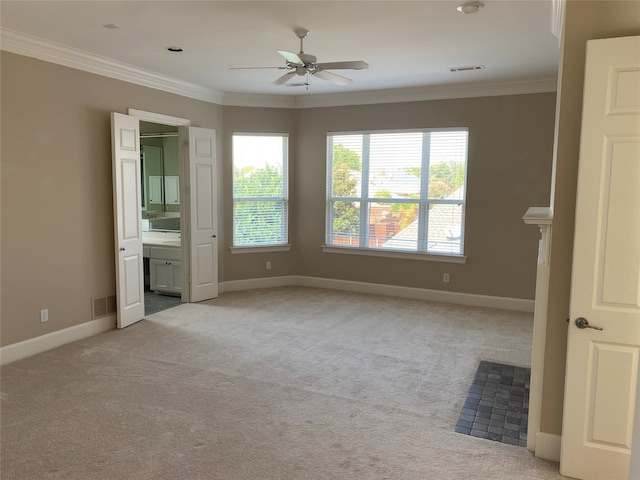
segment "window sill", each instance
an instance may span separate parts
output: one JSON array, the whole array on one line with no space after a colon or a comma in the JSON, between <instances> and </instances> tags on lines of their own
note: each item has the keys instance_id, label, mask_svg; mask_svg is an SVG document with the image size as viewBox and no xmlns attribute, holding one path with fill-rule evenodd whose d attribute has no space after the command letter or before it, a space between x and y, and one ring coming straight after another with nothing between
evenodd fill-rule
<instances>
[{"instance_id":1,"label":"window sill","mask_svg":"<svg viewBox=\"0 0 640 480\"><path fill-rule=\"evenodd\" d=\"M321 245L322 250L326 253L345 254L371 256L393 258L450 263L465 264L468 257L463 255L443 255L423 253L395 251L389 250L383 250L355 247L341 247Z\"/></svg>"},{"instance_id":2,"label":"window sill","mask_svg":"<svg viewBox=\"0 0 640 480\"><path fill-rule=\"evenodd\" d=\"M291 244L285 244L281 245L276 245L254 246L246 246L230 247L231 254L265 253L280 252L287 252L291 250L292 246Z\"/></svg>"}]
</instances>

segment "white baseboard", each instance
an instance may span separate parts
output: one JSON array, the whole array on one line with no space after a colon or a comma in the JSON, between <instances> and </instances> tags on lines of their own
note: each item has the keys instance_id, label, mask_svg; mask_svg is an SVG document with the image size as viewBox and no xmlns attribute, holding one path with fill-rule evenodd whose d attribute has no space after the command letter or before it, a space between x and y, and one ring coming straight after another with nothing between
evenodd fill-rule
<instances>
[{"instance_id":1,"label":"white baseboard","mask_svg":"<svg viewBox=\"0 0 640 480\"><path fill-rule=\"evenodd\" d=\"M219 293L231 292L254 289L279 287L286 286L293 286L298 285L297 276L290 275L288 276L268 277L262 278L231 281L221 282L219 285Z\"/></svg>"},{"instance_id":2,"label":"white baseboard","mask_svg":"<svg viewBox=\"0 0 640 480\"><path fill-rule=\"evenodd\" d=\"M41 353L64 345L79 340L110 330L115 328L116 320L116 316L108 316L54 332L16 343L0 348L0 365L5 365L27 357Z\"/></svg>"},{"instance_id":3,"label":"white baseboard","mask_svg":"<svg viewBox=\"0 0 640 480\"><path fill-rule=\"evenodd\" d=\"M536 437L535 456L539 458L556 462L560 462L561 452L561 437L560 435L537 432Z\"/></svg>"},{"instance_id":4,"label":"white baseboard","mask_svg":"<svg viewBox=\"0 0 640 480\"><path fill-rule=\"evenodd\" d=\"M271 277L225 282L220 284L219 289L221 293L226 292L260 288L266 288L282 286L302 286L331 289L378 295L383 295L464 305L530 312L534 311L534 300L489 296L400 286L341 280L315 277L291 275L279 277Z\"/></svg>"}]
</instances>

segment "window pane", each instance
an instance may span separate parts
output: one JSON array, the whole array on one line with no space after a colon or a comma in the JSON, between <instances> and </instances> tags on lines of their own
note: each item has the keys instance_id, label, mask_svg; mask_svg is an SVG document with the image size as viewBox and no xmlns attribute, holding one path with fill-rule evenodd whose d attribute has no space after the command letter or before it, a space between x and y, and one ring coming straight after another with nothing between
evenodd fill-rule
<instances>
[{"instance_id":1,"label":"window pane","mask_svg":"<svg viewBox=\"0 0 640 480\"><path fill-rule=\"evenodd\" d=\"M428 253L453 254L463 254L462 227L462 217L463 207L459 204L438 204L432 205L429 210L428 237Z\"/></svg>"},{"instance_id":2,"label":"window pane","mask_svg":"<svg viewBox=\"0 0 640 480\"><path fill-rule=\"evenodd\" d=\"M452 255L463 254L464 248L463 234L468 130L462 129L449 131L424 129L407 131L360 132L327 135L328 167L327 240L328 244ZM360 213L363 208L367 214Z\"/></svg>"},{"instance_id":3,"label":"window pane","mask_svg":"<svg viewBox=\"0 0 640 480\"><path fill-rule=\"evenodd\" d=\"M333 245L344 245L359 246L360 226L360 202L345 202L337 201L333 203L332 213L333 223L329 243Z\"/></svg>"},{"instance_id":4,"label":"window pane","mask_svg":"<svg viewBox=\"0 0 640 480\"><path fill-rule=\"evenodd\" d=\"M233 135L233 160L234 198L284 197L285 160L286 137L276 136L251 136Z\"/></svg>"},{"instance_id":5,"label":"window pane","mask_svg":"<svg viewBox=\"0 0 640 480\"><path fill-rule=\"evenodd\" d=\"M431 132L430 151L429 186L429 198L436 199L463 199L464 189L467 143L467 131L454 131L452 132Z\"/></svg>"},{"instance_id":6,"label":"window pane","mask_svg":"<svg viewBox=\"0 0 640 480\"><path fill-rule=\"evenodd\" d=\"M234 246L256 246L286 244L288 240L287 227L287 135L265 135L233 134L233 186L234 208Z\"/></svg>"},{"instance_id":7,"label":"window pane","mask_svg":"<svg viewBox=\"0 0 640 480\"><path fill-rule=\"evenodd\" d=\"M423 132L418 132L404 133L374 134L370 135L370 145L368 194L369 198L413 198L417 199L420 197Z\"/></svg>"},{"instance_id":8,"label":"window pane","mask_svg":"<svg viewBox=\"0 0 640 480\"><path fill-rule=\"evenodd\" d=\"M417 251L418 227L418 211L419 207L418 203L371 203L369 211L369 246L375 248L387 248Z\"/></svg>"},{"instance_id":9,"label":"window pane","mask_svg":"<svg viewBox=\"0 0 640 480\"><path fill-rule=\"evenodd\" d=\"M332 195L335 197L360 197L362 176L362 147L363 135L337 135L333 137L333 149L331 153L332 169Z\"/></svg>"},{"instance_id":10,"label":"window pane","mask_svg":"<svg viewBox=\"0 0 640 480\"><path fill-rule=\"evenodd\" d=\"M284 219L286 218L285 202L255 202L247 201L245 202L235 202L234 207L234 245L238 246L255 245L269 245L286 243L286 231Z\"/></svg>"},{"instance_id":11,"label":"window pane","mask_svg":"<svg viewBox=\"0 0 640 480\"><path fill-rule=\"evenodd\" d=\"M234 197L236 198L283 197L283 177L282 170L270 165L260 168L250 167L246 167L242 169L238 168L234 169Z\"/></svg>"}]
</instances>

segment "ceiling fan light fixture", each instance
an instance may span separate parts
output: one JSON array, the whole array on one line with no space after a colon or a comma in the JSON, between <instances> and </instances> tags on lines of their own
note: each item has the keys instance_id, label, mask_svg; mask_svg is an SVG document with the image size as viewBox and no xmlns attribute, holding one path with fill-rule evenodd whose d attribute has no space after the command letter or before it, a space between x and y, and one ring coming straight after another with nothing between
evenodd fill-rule
<instances>
[{"instance_id":1,"label":"ceiling fan light fixture","mask_svg":"<svg viewBox=\"0 0 640 480\"><path fill-rule=\"evenodd\" d=\"M470 1L462 4L457 7L457 11L465 15L469 14L476 13L482 8L484 7L484 3L477 1Z\"/></svg>"}]
</instances>

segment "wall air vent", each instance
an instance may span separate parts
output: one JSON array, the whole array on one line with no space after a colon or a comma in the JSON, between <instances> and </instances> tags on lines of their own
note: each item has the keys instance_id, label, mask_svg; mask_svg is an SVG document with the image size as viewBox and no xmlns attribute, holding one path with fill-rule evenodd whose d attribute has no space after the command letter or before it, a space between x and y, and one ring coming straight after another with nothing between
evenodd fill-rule
<instances>
[{"instance_id":1,"label":"wall air vent","mask_svg":"<svg viewBox=\"0 0 640 480\"><path fill-rule=\"evenodd\" d=\"M100 318L111 314L115 314L117 310L116 298L115 294L110 296L92 299L92 319Z\"/></svg>"},{"instance_id":2,"label":"wall air vent","mask_svg":"<svg viewBox=\"0 0 640 480\"><path fill-rule=\"evenodd\" d=\"M482 70L486 68L482 65L477 65L479 66L471 66L453 67L449 67L449 71L452 72L458 72L471 71Z\"/></svg>"}]
</instances>

